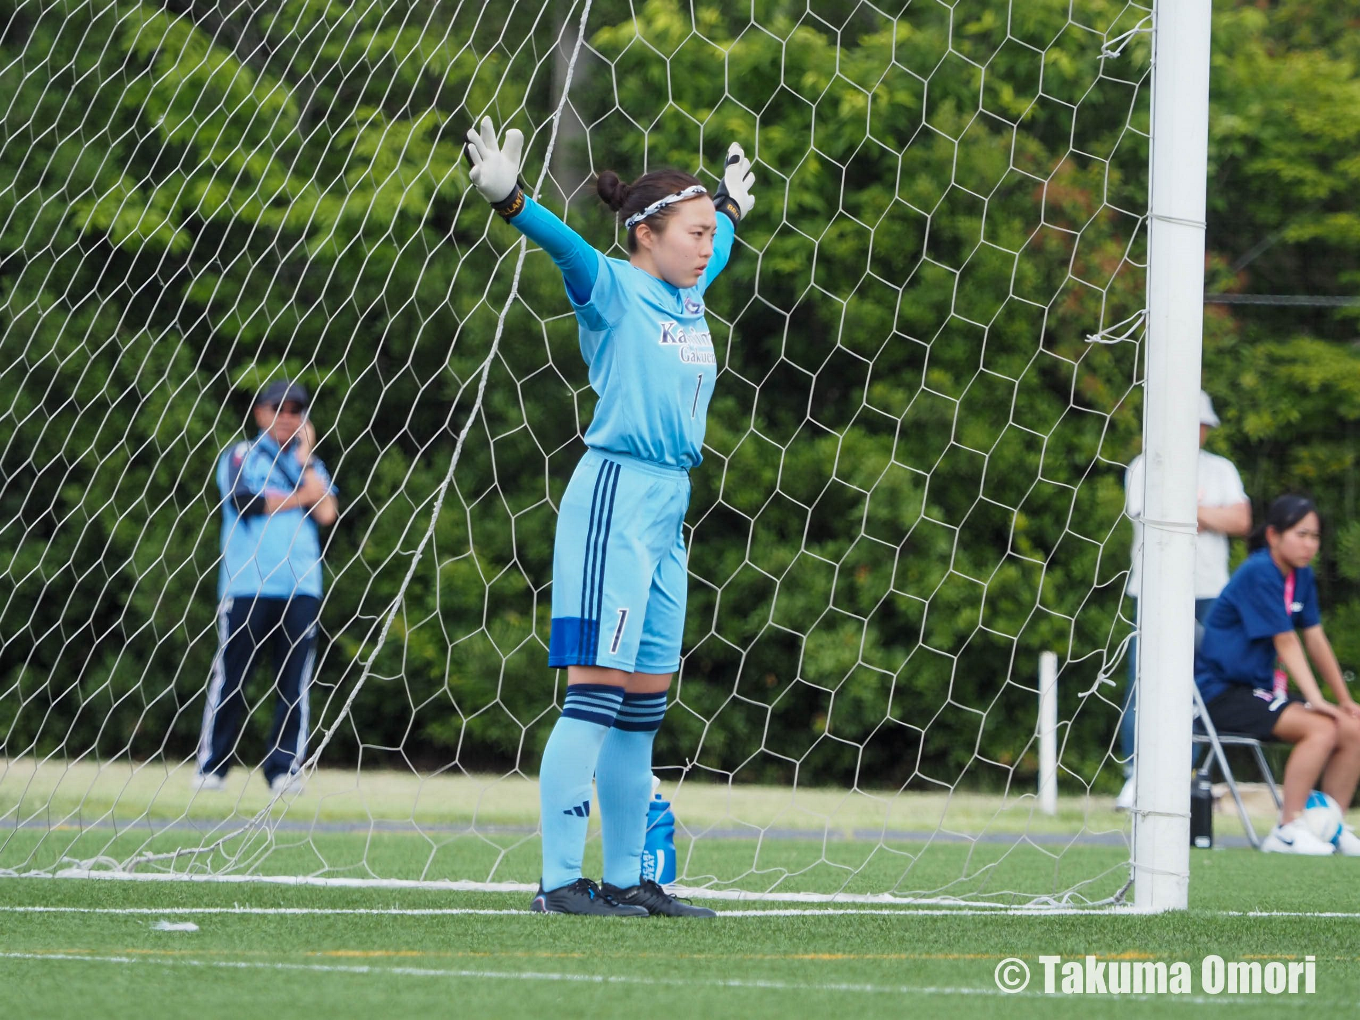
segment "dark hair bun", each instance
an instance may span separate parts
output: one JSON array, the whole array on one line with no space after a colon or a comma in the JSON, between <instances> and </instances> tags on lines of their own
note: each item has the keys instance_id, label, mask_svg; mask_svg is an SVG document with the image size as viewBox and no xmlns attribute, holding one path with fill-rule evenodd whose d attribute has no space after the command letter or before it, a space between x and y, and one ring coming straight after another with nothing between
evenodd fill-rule
<instances>
[{"instance_id":1,"label":"dark hair bun","mask_svg":"<svg viewBox=\"0 0 1360 1020\"><path fill-rule=\"evenodd\" d=\"M599 175L596 182L597 192L602 200L615 212L619 211L624 205L631 190L630 186L621 180L613 170L606 170Z\"/></svg>"}]
</instances>

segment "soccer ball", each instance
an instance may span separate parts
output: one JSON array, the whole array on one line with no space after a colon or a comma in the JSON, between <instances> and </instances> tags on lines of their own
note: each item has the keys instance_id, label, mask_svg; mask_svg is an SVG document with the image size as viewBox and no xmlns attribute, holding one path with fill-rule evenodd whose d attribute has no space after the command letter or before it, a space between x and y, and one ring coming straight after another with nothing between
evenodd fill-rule
<instances>
[{"instance_id":1,"label":"soccer ball","mask_svg":"<svg viewBox=\"0 0 1360 1020\"><path fill-rule=\"evenodd\" d=\"M1300 817L1304 825L1313 835L1326 842L1335 844L1340 834L1343 823L1343 816L1340 806L1332 797L1320 791L1314 791L1310 793Z\"/></svg>"}]
</instances>

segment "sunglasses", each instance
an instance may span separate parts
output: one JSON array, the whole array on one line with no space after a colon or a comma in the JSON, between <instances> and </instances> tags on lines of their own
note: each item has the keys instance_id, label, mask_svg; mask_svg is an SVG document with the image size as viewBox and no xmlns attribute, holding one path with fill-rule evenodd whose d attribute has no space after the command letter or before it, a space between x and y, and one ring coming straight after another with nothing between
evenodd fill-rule
<instances>
[{"instance_id":1,"label":"sunglasses","mask_svg":"<svg viewBox=\"0 0 1360 1020\"><path fill-rule=\"evenodd\" d=\"M277 415L304 416L307 410L300 405L292 402L284 402L286 403L273 408Z\"/></svg>"}]
</instances>

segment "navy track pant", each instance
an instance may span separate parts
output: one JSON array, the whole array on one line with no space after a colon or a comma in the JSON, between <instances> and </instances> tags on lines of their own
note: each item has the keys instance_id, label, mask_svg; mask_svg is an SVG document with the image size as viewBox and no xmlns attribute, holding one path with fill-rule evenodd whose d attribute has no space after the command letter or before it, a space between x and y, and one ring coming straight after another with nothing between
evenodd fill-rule
<instances>
[{"instance_id":1,"label":"navy track pant","mask_svg":"<svg viewBox=\"0 0 1360 1020\"><path fill-rule=\"evenodd\" d=\"M320 600L309 596L286 598L237 596L226 598L219 607L218 624L219 645L208 689L198 753L198 771L225 776L234 758L245 760L237 753L246 702L244 688L266 647L271 651L276 697L274 720L262 766L267 782L279 775L294 772L305 759L309 729L308 693L315 659Z\"/></svg>"}]
</instances>

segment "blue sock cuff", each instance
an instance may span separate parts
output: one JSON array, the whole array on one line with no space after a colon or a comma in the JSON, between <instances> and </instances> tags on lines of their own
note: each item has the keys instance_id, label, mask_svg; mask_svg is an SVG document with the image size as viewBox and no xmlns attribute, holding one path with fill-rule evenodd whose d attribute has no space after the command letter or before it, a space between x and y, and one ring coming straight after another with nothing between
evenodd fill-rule
<instances>
[{"instance_id":1,"label":"blue sock cuff","mask_svg":"<svg viewBox=\"0 0 1360 1020\"><path fill-rule=\"evenodd\" d=\"M640 694L628 693L624 695L621 706L613 723L614 728L626 731L641 732L655 731L660 728L667 706L667 696L665 692L654 694Z\"/></svg>"},{"instance_id":2,"label":"blue sock cuff","mask_svg":"<svg viewBox=\"0 0 1360 1020\"><path fill-rule=\"evenodd\" d=\"M605 684L572 684L567 687L563 708L562 716L597 724L606 728L612 726L624 700L623 688Z\"/></svg>"}]
</instances>

